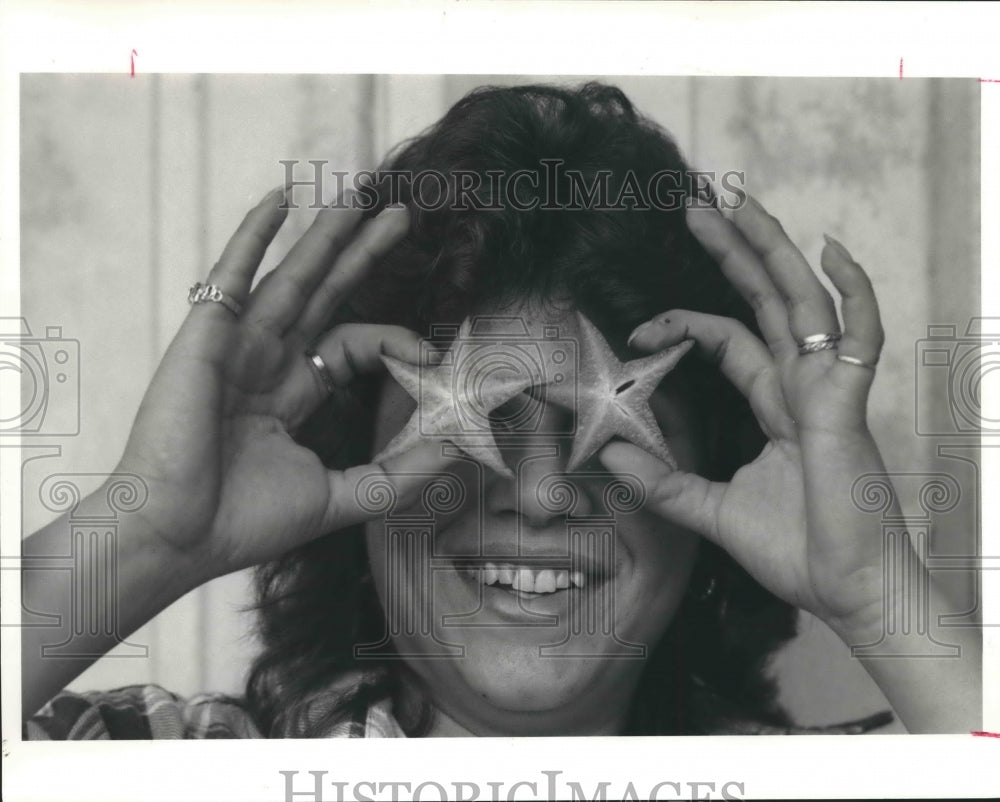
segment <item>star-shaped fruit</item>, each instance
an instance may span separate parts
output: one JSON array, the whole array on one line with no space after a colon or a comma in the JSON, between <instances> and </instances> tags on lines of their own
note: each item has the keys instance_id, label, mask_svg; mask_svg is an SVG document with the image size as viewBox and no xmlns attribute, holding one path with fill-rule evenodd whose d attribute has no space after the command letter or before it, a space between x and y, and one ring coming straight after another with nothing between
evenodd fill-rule
<instances>
[{"instance_id":1,"label":"star-shaped fruit","mask_svg":"<svg viewBox=\"0 0 1000 802\"><path fill-rule=\"evenodd\" d=\"M673 468L677 467L647 401L657 386L694 344L691 339L650 356L621 363L597 328L579 312L579 370L572 382L561 374L546 376L544 367L523 358L525 352L516 347L472 336L472 323L467 319L438 366L414 365L383 355L382 360L396 380L417 401L417 408L399 434L374 458L376 462L401 454L427 439L444 439L503 476L513 476L497 447L489 414L530 387L544 386L546 400L576 411L576 429L566 471L575 471L611 438L618 435L657 457Z\"/></svg>"},{"instance_id":2,"label":"star-shaped fruit","mask_svg":"<svg viewBox=\"0 0 1000 802\"><path fill-rule=\"evenodd\" d=\"M614 436L622 437L657 457L672 468L677 467L647 400L667 373L672 369L694 344L694 340L687 340L658 353L623 363L619 361L598 329L582 315L578 314L580 325L580 368L575 385L576 399L572 397L572 382L563 386L551 385L547 397L565 406L576 405L576 432L567 468L569 472L576 470Z\"/></svg>"},{"instance_id":3,"label":"star-shaped fruit","mask_svg":"<svg viewBox=\"0 0 1000 802\"><path fill-rule=\"evenodd\" d=\"M490 413L531 386L543 384L541 370L488 341L478 341L471 333L471 323L467 318L438 366L415 365L382 355L382 361L396 380L417 402L417 408L404 427L375 458L376 462L395 456L411 449L424 440L436 438L449 441L478 461L504 476L513 477L512 472L502 458L493 435Z\"/></svg>"}]
</instances>

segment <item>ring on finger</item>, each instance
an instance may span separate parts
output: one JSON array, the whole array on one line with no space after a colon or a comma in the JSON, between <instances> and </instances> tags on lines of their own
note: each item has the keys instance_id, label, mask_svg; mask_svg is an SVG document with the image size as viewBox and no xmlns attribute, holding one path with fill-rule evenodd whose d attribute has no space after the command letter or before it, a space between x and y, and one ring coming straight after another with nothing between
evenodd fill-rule
<instances>
[{"instance_id":1,"label":"ring on finger","mask_svg":"<svg viewBox=\"0 0 1000 802\"><path fill-rule=\"evenodd\" d=\"M858 358L842 354L838 354L837 359L845 363L867 369L873 371L876 369L877 362L866 362Z\"/></svg>"},{"instance_id":2,"label":"ring on finger","mask_svg":"<svg viewBox=\"0 0 1000 802\"><path fill-rule=\"evenodd\" d=\"M212 284L204 284L197 282L189 289L188 302L192 305L203 303L219 303L238 317L242 310L242 305L231 296L223 292L219 286Z\"/></svg>"},{"instance_id":3,"label":"ring on finger","mask_svg":"<svg viewBox=\"0 0 1000 802\"><path fill-rule=\"evenodd\" d=\"M332 395L337 391L337 386L331 373L327 365L320 355L313 348L308 348L305 352L305 356L313 372L318 378L328 394Z\"/></svg>"},{"instance_id":4,"label":"ring on finger","mask_svg":"<svg viewBox=\"0 0 1000 802\"><path fill-rule=\"evenodd\" d=\"M798 354L804 355L827 350L832 350L836 349L841 338L841 334L837 333L817 333L806 337L798 343Z\"/></svg>"}]
</instances>

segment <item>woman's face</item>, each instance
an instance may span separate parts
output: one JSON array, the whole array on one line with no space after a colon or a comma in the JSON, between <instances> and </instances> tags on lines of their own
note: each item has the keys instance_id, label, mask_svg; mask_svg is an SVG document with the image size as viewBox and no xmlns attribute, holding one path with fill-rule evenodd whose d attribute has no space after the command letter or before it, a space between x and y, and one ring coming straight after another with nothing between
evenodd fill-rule
<instances>
[{"instance_id":1,"label":"woman's face","mask_svg":"<svg viewBox=\"0 0 1000 802\"><path fill-rule=\"evenodd\" d=\"M542 399L536 388L507 402L495 417L508 420L495 428L497 446L512 475L507 477L464 455L448 468L447 481L461 484L464 501L434 513L421 503L370 522L365 529L373 576L387 619L393 646L421 680L433 706L462 728L478 735L614 733L620 729L644 662L670 623L686 589L696 550L696 536L639 508L620 503L623 495L605 491L614 480L593 457L572 474L566 474L576 411ZM649 402L681 469L699 468L699 435L694 415L677 390L675 374L669 374ZM554 326L561 341L579 341L576 315L526 304L497 313L523 320L534 342L551 342ZM417 403L390 377L386 380L376 412L375 449L377 453L409 421ZM585 383L570 358L564 379ZM553 346L543 345L541 352L543 362Z\"/></svg>"}]
</instances>

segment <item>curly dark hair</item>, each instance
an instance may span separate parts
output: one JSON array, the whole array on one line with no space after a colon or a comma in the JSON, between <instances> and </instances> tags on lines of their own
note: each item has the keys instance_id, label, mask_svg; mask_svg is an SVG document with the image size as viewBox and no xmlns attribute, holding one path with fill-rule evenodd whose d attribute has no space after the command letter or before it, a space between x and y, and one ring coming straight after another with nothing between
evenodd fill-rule
<instances>
[{"instance_id":1,"label":"curly dark hair","mask_svg":"<svg viewBox=\"0 0 1000 802\"><path fill-rule=\"evenodd\" d=\"M351 321L399 324L427 335L432 324L461 321L480 306L517 298L566 295L619 347L633 327L668 308L683 308L737 318L756 331L751 311L687 228L683 203L614 209L591 207L551 210L534 201L541 189L521 181L517 207L455 209L454 197L435 210L410 203L412 222L408 235L379 265L330 325ZM353 645L378 642L385 634L385 619L371 579L362 526L322 537L256 569L258 632L264 646L247 680L246 703L262 733L310 735L342 718L356 715L376 699L392 698L403 729L412 736L426 733L432 717L428 704L415 711L402 707L405 664L398 660L357 662ZM494 207L487 171L540 173L542 160L553 158L590 181L609 171L609 196L615 198L631 175L643 188L659 170L687 176L689 170L669 134L639 114L618 88L590 82L574 90L550 86L484 87L465 96L437 123L390 154L382 169L473 173L484 178L476 197ZM761 587L723 551L705 542L700 547L690 590L662 640L650 653L634 699L625 734L692 734L712 732L723 719L747 718L782 727L788 723L766 669L772 651L795 634L796 610ZM690 359L681 363L682 384L703 419L708 478L724 480L759 453L765 441L744 400L707 361ZM333 398L298 434L332 468L369 461L372 453L372 412L380 385L377 380L359 381L350 394ZM361 666L370 680L346 693L318 715L307 702L337 677ZM370 218L391 200L413 201L404 185L402 198L390 198L386 183L377 180L370 193L377 199ZM351 427L333 428L329 420L351 420ZM684 181L685 198L694 189Z\"/></svg>"}]
</instances>

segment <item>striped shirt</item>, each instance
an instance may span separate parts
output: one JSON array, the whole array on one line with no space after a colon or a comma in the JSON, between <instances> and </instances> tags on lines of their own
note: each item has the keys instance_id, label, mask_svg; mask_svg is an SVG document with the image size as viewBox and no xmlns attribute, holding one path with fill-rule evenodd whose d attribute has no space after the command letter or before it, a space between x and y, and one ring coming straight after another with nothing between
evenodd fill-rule
<instances>
[{"instance_id":1,"label":"striped shirt","mask_svg":"<svg viewBox=\"0 0 1000 802\"><path fill-rule=\"evenodd\" d=\"M249 739L265 737L254 723L250 713L239 699L219 694L201 694L185 699L155 685L134 685L110 691L77 693L64 690L24 724L24 740L137 740L160 739ZM336 718L333 723L317 731L316 726L344 697L344 692L358 678L343 678L310 701L308 723L270 737L334 737L361 738L407 737L392 713L392 701L386 698ZM734 735L780 734L852 734L868 732L888 724L894 717L886 711L855 721L822 727L778 726L716 710L710 714L706 710L699 718L705 719L701 732Z\"/></svg>"},{"instance_id":2,"label":"striped shirt","mask_svg":"<svg viewBox=\"0 0 1000 802\"><path fill-rule=\"evenodd\" d=\"M59 694L25 723L24 740L138 740L161 739L249 739L265 737L255 725L249 712L238 699L219 694L201 694L185 699L157 685L134 685L110 691L77 693L66 691ZM406 737L391 712L391 700L383 699L357 714L343 718L312 737ZM278 737L303 737L305 732L281 732ZM314 709L317 721L325 711L321 706Z\"/></svg>"}]
</instances>

